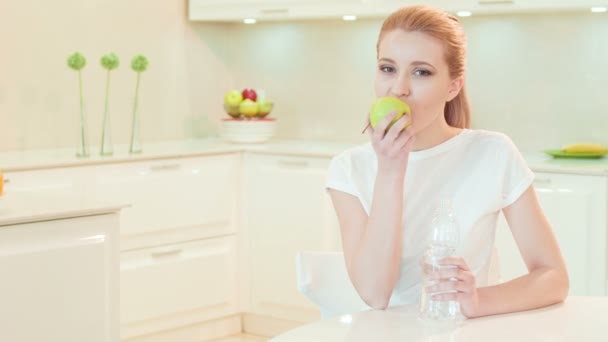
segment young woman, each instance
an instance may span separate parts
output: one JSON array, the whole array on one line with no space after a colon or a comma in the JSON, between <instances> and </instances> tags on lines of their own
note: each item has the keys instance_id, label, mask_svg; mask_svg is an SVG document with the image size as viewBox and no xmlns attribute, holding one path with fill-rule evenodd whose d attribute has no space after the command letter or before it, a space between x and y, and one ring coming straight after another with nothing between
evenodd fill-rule
<instances>
[{"instance_id":1,"label":"young woman","mask_svg":"<svg viewBox=\"0 0 608 342\"><path fill-rule=\"evenodd\" d=\"M468 318L537 308L563 301L567 295L569 286L567 271L553 232L540 207L532 184L534 176L509 138L501 133L469 129L470 113L464 86L466 50L465 36L458 19L439 9L426 6L410 6L396 11L384 21L377 43L376 97L394 96L409 104L412 111L411 116L404 116L387 129L395 113L386 117L375 129L367 128L372 142L346 150L334 158L330 166L327 187L339 220L346 264L351 280L362 299L371 307L381 309L394 305L418 302L421 291L433 292L452 290L457 292L434 295L434 300L457 300L460 304L462 313ZM422 271L420 261L429 236L433 212L442 198L451 200L460 232L460 243L457 249L457 256L444 259L442 264L456 266L434 273L439 283L427 289L422 288ZM498 214L501 210L504 214L528 269L527 275L498 285L487 284Z\"/></svg>"}]
</instances>

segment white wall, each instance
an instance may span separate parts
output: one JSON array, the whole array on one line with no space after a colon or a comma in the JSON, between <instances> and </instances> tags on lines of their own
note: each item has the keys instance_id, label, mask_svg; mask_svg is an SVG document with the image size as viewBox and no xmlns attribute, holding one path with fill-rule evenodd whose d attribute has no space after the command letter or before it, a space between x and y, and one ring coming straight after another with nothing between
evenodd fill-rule
<instances>
[{"instance_id":1,"label":"white wall","mask_svg":"<svg viewBox=\"0 0 608 342\"><path fill-rule=\"evenodd\" d=\"M76 50L82 51L88 61L83 74L90 140L92 144L99 145L104 98L106 75L99 62L102 55L113 50L121 59L120 67L112 72L109 103L114 143L127 143L129 139L131 113L136 77L130 66L130 59L139 52L147 55L150 61L149 68L142 76L140 91L143 141L150 141L205 136L213 127L208 120L208 113L220 112L222 103L217 101L232 84L231 74L226 64L226 47L218 42L228 35L229 27L225 25L207 25L194 31L187 19L187 2L170 0L89 0L85 1L63 0L1 0L0 5L0 41L2 45L0 56L0 150L16 150L76 146L78 141L79 108L77 74L66 66L67 56Z\"/></svg>"},{"instance_id":2,"label":"white wall","mask_svg":"<svg viewBox=\"0 0 608 342\"><path fill-rule=\"evenodd\" d=\"M222 102L224 93L233 87L265 89L268 97L275 102L275 112L271 114L279 119L278 137L353 142L365 142L368 136L360 134L369 105L373 99L373 78L375 66L375 44L381 20L341 21L303 21L291 23L259 23L255 25L200 23L187 21L187 1L145 0L34 1L2 0L0 6L0 151L77 146L78 92L76 74L66 66L66 57L75 50L81 50L89 60L83 74L91 144L99 145L106 73L99 64L99 59L105 52L114 51L121 57L121 66L112 72L110 102L114 143L128 142L135 76L129 65L131 57L140 52L150 58L149 70L144 72L140 92L144 142L216 135L219 119L223 117ZM608 145L608 40L608 15L585 13L470 17L463 20L469 39L469 63L468 88L473 107L473 127L504 131L524 150L551 148L578 141L597 141Z\"/></svg>"},{"instance_id":3,"label":"white wall","mask_svg":"<svg viewBox=\"0 0 608 342\"><path fill-rule=\"evenodd\" d=\"M469 39L468 92L473 105L473 127L502 131L509 134L523 150L558 148L567 143L585 141L608 142L608 15L587 13L538 15L484 16L464 18L463 23ZM274 98L276 106L275 116L280 120L279 135L286 138L333 140L360 142L368 138L360 134L368 107L373 99L373 76L375 68L375 44L381 20L367 20L354 22L328 22L266 23L249 26L241 25L235 32L235 40L238 44L235 79L237 85L265 88L268 96Z\"/></svg>"}]
</instances>

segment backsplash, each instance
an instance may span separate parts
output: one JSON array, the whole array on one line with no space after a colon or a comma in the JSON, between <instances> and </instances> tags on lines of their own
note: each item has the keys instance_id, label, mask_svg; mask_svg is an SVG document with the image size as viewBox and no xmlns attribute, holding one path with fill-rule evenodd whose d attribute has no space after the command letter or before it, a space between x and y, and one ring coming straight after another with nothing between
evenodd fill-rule
<instances>
[{"instance_id":1,"label":"backsplash","mask_svg":"<svg viewBox=\"0 0 608 342\"><path fill-rule=\"evenodd\" d=\"M219 119L223 117L222 102L224 93L233 88L263 89L276 106L271 115L279 119L278 138L354 142L367 141L367 135L361 135L368 108L374 98L375 46L381 20L335 21L259 22L255 25L188 22L187 1L143 0L96 0L84 2L58 0L51 3L10 1L0 4L0 40L4 43L0 74L0 151L66 147L76 147L78 134L78 86L76 74L67 67L65 60L70 53L79 49L87 59L83 79L91 145L99 145L104 96L105 74L98 61L103 54L114 50L121 58L121 66L113 72L110 93L110 110L114 144L124 144L129 140L130 118L136 75L129 67L130 58L141 52L150 58L149 70L142 76L140 91L143 143L154 141L216 136ZM473 127L502 131L510 135L523 151L559 147L566 143L587 141L608 144L608 61L608 16L604 14L578 13L501 15L462 18L469 40L469 68L467 86L473 109Z\"/></svg>"},{"instance_id":2,"label":"backsplash","mask_svg":"<svg viewBox=\"0 0 608 342\"><path fill-rule=\"evenodd\" d=\"M99 61L103 54L113 51L120 57L120 66L112 71L109 104L114 144L125 144L129 141L136 75L130 68L131 57L142 52L150 61L148 69L142 76L140 88L140 112L142 116L142 139L144 143L152 141L180 139L204 135L214 127L206 114L223 108L216 100L223 97L224 89L231 88L231 73L226 64L226 55L219 44L214 45L211 40L202 45L187 19L187 1L146 0L30 1L0 1L0 39L3 51L0 62L0 151L68 147L76 147L78 143L79 106L77 74L66 66L67 55L80 50L88 60L83 72L83 88L88 118L90 145L100 145L106 74ZM200 31L207 32L218 41L226 37L228 25L209 25Z\"/></svg>"},{"instance_id":3,"label":"backsplash","mask_svg":"<svg viewBox=\"0 0 608 342\"><path fill-rule=\"evenodd\" d=\"M608 16L589 13L553 13L471 17L461 19L467 33L469 49L467 89L472 105L472 127L501 131L508 134L521 149L532 151L549 148L559 148L566 143L590 141L608 144L608 97L606 93L608 81ZM265 23L248 26L243 25L236 31L233 54L237 56L234 79L239 86L251 85L262 88L275 97L280 136L286 138L333 140L358 142L367 140L367 136L360 134L368 108L373 98L373 78L375 70L375 46L381 20L361 20L354 22L327 22Z\"/></svg>"}]
</instances>

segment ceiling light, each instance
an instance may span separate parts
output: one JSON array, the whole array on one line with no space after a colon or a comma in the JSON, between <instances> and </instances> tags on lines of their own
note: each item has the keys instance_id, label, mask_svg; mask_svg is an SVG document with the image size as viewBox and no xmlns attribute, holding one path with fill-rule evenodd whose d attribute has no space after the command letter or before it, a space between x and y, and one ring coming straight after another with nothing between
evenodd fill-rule
<instances>
[{"instance_id":1,"label":"ceiling light","mask_svg":"<svg viewBox=\"0 0 608 342\"><path fill-rule=\"evenodd\" d=\"M247 18L242 21L246 24L254 24L256 23L256 19L252 18Z\"/></svg>"},{"instance_id":2,"label":"ceiling light","mask_svg":"<svg viewBox=\"0 0 608 342\"><path fill-rule=\"evenodd\" d=\"M458 11L457 14L457 16L462 17L468 17L472 15L472 12L470 11Z\"/></svg>"},{"instance_id":3,"label":"ceiling light","mask_svg":"<svg viewBox=\"0 0 608 342\"><path fill-rule=\"evenodd\" d=\"M591 12L596 13L600 13L607 12L608 10L608 8L604 7L592 7L591 10Z\"/></svg>"},{"instance_id":4,"label":"ceiling light","mask_svg":"<svg viewBox=\"0 0 608 342\"><path fill-rule=\"evenodd\" d=\"M344 15L343 18L343 20L348 21L353 21L357 19L358 18L354 15Z\"/></svg>"}]
</instances>

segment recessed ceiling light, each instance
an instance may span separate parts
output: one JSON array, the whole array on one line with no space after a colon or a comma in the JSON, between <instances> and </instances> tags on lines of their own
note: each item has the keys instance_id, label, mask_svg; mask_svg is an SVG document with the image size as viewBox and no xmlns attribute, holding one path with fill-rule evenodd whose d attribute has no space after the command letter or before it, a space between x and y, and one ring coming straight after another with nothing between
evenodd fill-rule
<instances>
[{"instance_id":1,"label":"recessed ceiling light","mask_svg":"<svg viewBox=\"0 0 608 342\"><path fill-rule=\"evenodd\" d=\"M468 17L472 15L472 12L470 11L458 11L457 14L457 16L462 17Z\"/></svg>"},{"instance_id":2,"label":"recessed ceiling light","mask_svg":"<svg viewBox=\"0 0 608 342\"><path fill-rule=\"evenodd\" d=\"M348 21L353 21L357 19L358 18L354 15L344 15L343 18L343 20Z\"/></svg>"},{"instance_id":3,"label":"recessed ceiling light","mask_svg":"<svg viewBox=\"0 0 608 342\"><path fill-rule=\"evenodd\" d=\"M608 10L608 8L604 7L592 7L591 10L594 13L598 13L607 12Z\"/></svg>"},{"instance_id":4,"label":"recessed ceiling light","mask_svg":"<svg viewBox=\"0 0 608 342\"><path fill-rule=\"evenodd\" d=\"M247 18L242 21L246 24L254 24L256 23L256 19L252 18Z\"/></svg>"}]
</instances>

